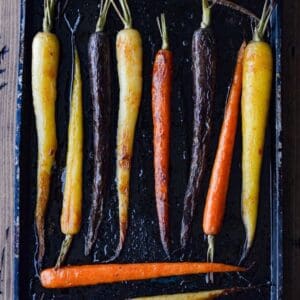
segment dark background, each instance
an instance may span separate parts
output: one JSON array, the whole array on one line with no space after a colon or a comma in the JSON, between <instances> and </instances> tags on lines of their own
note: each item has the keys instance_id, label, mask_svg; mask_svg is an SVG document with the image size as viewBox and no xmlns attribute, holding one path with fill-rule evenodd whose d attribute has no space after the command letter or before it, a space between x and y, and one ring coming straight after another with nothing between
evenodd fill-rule
<instances>
[{"instance_id":1,"label":"dark background","mask_svg":"<svg viewBox=\"0 0 300 300\"><path fill-rule=\"evenodd\" d=\"M300 267L300 199L299 195L300 181L300 165L298 159L300 143L300 120L299 116L300 110L300 87L299 83L300 77L300 0L283 0L283 55L282 59L283 73L283 105L284 127L284 145L283 149L284 159L284 184L283 188L284 194L283 198L284 210L284 286L284 299L299 299L300 295L300 286L298 282Z\"/></svg>"}]
</instances>

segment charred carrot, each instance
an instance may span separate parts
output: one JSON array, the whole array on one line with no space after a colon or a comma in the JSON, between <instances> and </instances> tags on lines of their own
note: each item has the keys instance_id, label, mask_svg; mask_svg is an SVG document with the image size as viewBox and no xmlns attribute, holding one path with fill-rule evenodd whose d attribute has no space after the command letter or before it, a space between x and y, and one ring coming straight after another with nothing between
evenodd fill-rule
<instances>
[{"instance_id":1,"label":"charred carrot","mask_svg":"<svg viewBox=\"0 0 300 300\"><path fill-rule=\"evenodd\" d=\"M66 176L63 199L63 204L61 218L61 230L65 235L65 239L62 244L61 251L56 264L56 268L60 267L66 256L70 247L74 235L76 235L79 231L81 226L82 208L82 178L83 156L83 119L82 96L82 83L79 57L75 43L75 39L74 34L78 25L80 20L80 15L75 24L74 28L71 27L66 17L65 18L72 35L72 67L73 65L70 93L70 115L68 131L68 143L66 169Z\"/></svg>"},{"instance_id":2,"label":"charred carrot","mask_svg":"<svg viewBox=\"0 0 300 300\"><path fill-rule=\"evenodd\" d=\"M169 201L168 197L169 183L170 132L170 104L172 80L173 58L172 52L169 49L166 23L164 13L161 16L161 20L157 19L162 39L162 47L156 55L153 68L152 91L152 110L154 131L153 135L154 153L155 189L156 201L156 206L159 224L161 241L165 252L169 257L169 212L168 214Z\"/></svg>"},{"instance_id":3,"label":"charred carrot","mask_svg":"<svg viewBox=\"0 0 300 300\"><path fill-rule=\"evenodd\" d=\"M93 125L94 147L94 166L91 206L88 223L88 230L85 242L85 255L89 254L97 238L98 231L102 220L103 203L107 193L109 174L110 132L111 110L111 68L110 45L108 34L104 32L105 23L110 4L110 0L103 0L102 3L99 17L96 28L96 32L91 35L89 40L88 49L90 87L93 110Z\"/></svg>"},{"instance_id":4,"label":"charred carrot","mask_svg":"<svg viewBox=\"0 0 300 300\"><path fill-rule=\"evenodd\" d=\"M193 36L192 49L192 58L194 105L194 118L193 141L191 156L191 160L190 173L187 188L184 199L183 215L181 227L181 245L183 249L186 246L189 238L197 200L200 196L203 178L205 173L212 125L212 121L213 105L215 96L216 74L216 44L214 35L210 25L211 21L211 9L208 4L208 0L202 0L203 16L201 28L196 31Z\"/></svg>"},{"instance_id":5,"label":"charred carrot","mask_svg":"<svg viewBox=\"0 0 300 300\"><path fill-rule=\"evenodd\" d=\"M213 262L214 258L214 237L220 233L225 211L227 193L229 182L231 166L236 133L239 113L239 106L241 97L242 83L243 61L246 43L243 43L239 51L234 76L225 111L224 119L219 140L218 147L210 181L204 212L203 221L203 231L208 237L208 244L207 261Z\"/></svg>"},{"instance_id":6,"label":"charred carrot","mask_svg":"<svg viewBox=\"0 0 300 300\"><path fill-rule=\"evenodd\" d=\"M246 270L242 267L213 263L195 263L187 262L185 263L147 263L125 264L103 264L95 265L69 266L58 269L52 268L42 271L41 276L41 282L43 287L48 288L67 288L79 286L85 286L126 281L143 280L165 277L198 274L210 272L241 272Z\"/></svg>"},{"instance_id":7,"label":"charred carrot","mask_svg":"<svg viewBox=\"0 0 300 300\"><path fill-rule=\"evenodd\" d=\"M131 163L133 151L133 145L135 133L135 129L138 116L142 93L142 40L139 32L132 28L132 20L129 7L126 0L119 0L123 13L123 17L114 2L112 2L116 10L124 25L124 29L118 33L116 43L116 48L118 67L118 72L120 89L119 104L119 110L117 136L117 147L116 151L117 161L116 171L117 175L117 187L119 203L119 228L120 226L119 242L115 254L110 260L117 258L122 250L125 239L128 225L128 211L130 188L130 179Z\"/></svg>"},{"instance_id":8,"label":"charred carrot","mask_svg":"<svg viewBox=\"0 0 300 300\"><path fill-rule=\"evenodd\" d=\"M38 244L38 263L41 263L45 252L45 239L44 235L45 229L45 217L48 201L50 186L51 171L55 161L55 157L57 146L55 114L55 106L57 94L57 77L60 51L59 46L59 42L56 36L51 32L53 24L54 11L56 0L45 0L43 27L43 31L36 34L33 40L32 47L32 85L33 103L35 115L38 140L37 195L35 213L35 225L37 230Z\"/></svg>"},{"instance_id":9,"label":"charred carrot","mask_svg":"<svg viewBox=\"0 0 300 300\"><path fill-rule=\"evenodd\" d=\"M257 221L259 198L260 177L267 120L270 103L272 85L273 63L272 51L270 45L262 40L263 38L274 6L266 0L261 19L258 25L255 29L253 39L248 45L245 51L243 74L242 103L242 138L243 142L242 159L242 216L246 233L246 239L243 253L242 260L246 257L253 243L254 239Z\"/></svg>"}]
</instances>

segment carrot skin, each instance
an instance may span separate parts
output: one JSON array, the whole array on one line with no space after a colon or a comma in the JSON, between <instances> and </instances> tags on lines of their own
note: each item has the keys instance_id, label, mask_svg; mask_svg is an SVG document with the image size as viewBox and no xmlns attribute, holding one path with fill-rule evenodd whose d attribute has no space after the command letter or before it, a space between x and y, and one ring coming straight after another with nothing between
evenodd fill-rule
<instances>
[{"instance_id":1,"label":"carrot skin","mask_svg":"<svg viewBox=\"0 0 300 300\"><path fill-rule=\"evenodd\" d=\"M242 82L243 60L246 45L244 42L239 51L238 57L233 80L226 108L216 156L211 177L204 211L203 224L203 230L206 235L216 235L220 232L223 220L225 209L227 193L229 182L232 158L238 121L240 100L241 98Z\"/></svg>"},{"instance_id":2,"label":"carrot skin","mask_svg":"<svg viewBox=\"0 0 300 300\"><path fill-rule=\"evenodd\" d=\"M252 41L247 47L245 52L243 76L242 105L242 134L243 140L242 163L242 216L246 233L246 240L243 258L245 258L254 241L258 212L260 185L260 176L263 157L263 153L268 116L272 87L273 65L273 60L271 47L266 43L261 41L259 42Z\"/></svg>"},{"instance_id":3,"label":"carrot skin","mask_svg":"<svg viewBox=\"0 0 300 300\"><path fill-rule=\"evenodd\" d=\"M199 274L210 272L222 273L225 272L241 272L246 270L242 267L213 263L194 263L188 262L186 263L147 263L125 264L109 264L73 266L69 266L58 269L52 268L42 271L41 276L41 283L44 288L67 288L81 286L87 286L100 284L120 282L124 281L145 280L163 277Z\"/></svg>"},{"instance_id":4,"label":"carrot skin","mask_svg":"<svg viewBox=\"0 0 300 300\"><path fill-rule=\"evenodd\" d=\"M128 213L130 189L130 181L131 165L136 125L138 117L142 93L142 40L140 34L137 30L131 28L122 30L118 33L116 43L118 67L118 73L120 88L120 98L117 137L117 147L116 151L117 161L116 171L117 175L117 185L119 204L119 223L120 231L119 242L115 254L110 260L114 260L121 253L126 236L128 224Z\"/></svg>"},{"instance_id":5,"label":"carrot skin","mask_svg":"<svg viewBox=\"0 0 300 300\"><path fill-rule=\"evenodd\" d=\"M207 157L209 148L212 123L213 105L215 96L216 74L216 44L214 35L211 28L201 28L194 33L192 47L193 69L194 111L194 117L193 142L191 154L191 160L190 173L187 188L184 199L183 217L181 227L181 247L185 248L190 237L191 228L196 206L196 203L200 196L201 192L203 178L206 170Z\"/></svg>"},{"instance_id":6,"label":"carrot skin","mask_svg":"<svg viewBox=\"0 0 300 300\"><path fill-rule=\"evenodd\" d=\"M48 202L51 180L51 176L52 168L55 162L55 157L57 146L55 111L55 106L57 94L57 78L59 63L60 46L56 35L49 32L38 32L33 40L32 47L32 88L33 102L36 124L38 140L38 160L37 183L37 195L35 213L35 223L37 231L38 241L38 261L41 262L45 251L44 231L45 223L45 218Z\"/></svg>"},{"instance_id":7,"label":"carrot skin","mask_svg":"<svg viewBox=\"0 0 300 300\"><path fill-rule=\"evenodd\" d=\"M88 255L97 238L98 231L102 220L103 209L103 205L107 192L109 176L110 140L111 106L111 71L109 38L107 34L103 32L95 32L90 37L88 47L89 68L90 86L92 99L93 113L94 155L94 164L93 185L91 210L89 215L88 228L85 244L85 254Z\"/></svg>"},{"instance_id":8,"label":"carrot skin","mask_svg":"<svg viewBox=\"0 0 300 300\"><path fill-rule=\"evenodd\" d=\"M153 135L154 151L155 190L156 201L156 205L159 223L161 241L166 254L169 255L169 215L168 211L169 207L169 197L168 193L169 187L169 174L170 140L170 103L173 66L173 56L171 51L167 50L160 50L156 56L153 69L152 94L152 108L154 131Z\"/></svg>"}]
</instances>

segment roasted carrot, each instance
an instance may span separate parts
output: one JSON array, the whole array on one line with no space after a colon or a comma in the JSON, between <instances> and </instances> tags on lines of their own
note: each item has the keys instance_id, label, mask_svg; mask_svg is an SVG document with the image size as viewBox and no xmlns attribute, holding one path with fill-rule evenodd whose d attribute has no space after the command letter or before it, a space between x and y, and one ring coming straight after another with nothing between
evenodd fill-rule
<instances>
[{"instance_id":1,"label":"roasted carrot","mask_svg":"<svg viewBox=\"0 0 300 300\"><path fill-rule=\"evenodd\" d=\"M65 235L65 239L63 242L59 256L56 265L57 269L61 265L65 258L71 245L74 234L75 235L80 231L82 212L82 179L83 157L83 118L82 95L82 81L81 76L79 55L75 43L75 38L74 34L81 18L79 15L73 29L71 27L66 17L65 18L72 35L72 69L70 95L70 115L68 131L68 143L66 169L66 176L63 199L63 204L61 218L61 230Z\"/></svg>"},{"instance_id":2,"label":"roasted carrot","mask_svg":"<svg viewBox=\"0 0 300 300\"><path fill-rule=\"evenodd\" d=\"M134 298L132 299L139 300L171 300L204 300L215 299L220 297L229 295L241 292L245 292L245 291L259 288L256 286L250 286L246 287L237 287L225 289L206 291L187 293L172 294L168 295L152 296L146 297Z\"/></svg>"},{"instance_id":3,"label":"roasted carrot","mask_svg":"<svg viewBox=\"0 0 300 300\"><path fill-rule=\"evenodd\" d=\"M267 120L270 103L272 85L273 63L272 51L270 45L262 40L264 36L272 11L273 5L266 0L261 19L258 25L255 29L253 39L248 45L245 51L243 74L242 103L242 145L243 143L242 158L242 216L246 233L246 239L243 253L242 260L246 257L252 245L254 240L257 221L259 198L260 177Z\"/></svg>"},{"instance_id":4,"label":"roasted carrot","mask_svg":"<svg viewBox=\"0 0 300 300\"><path fill-rule=\"evenodd\" d=\"M36 34L33 40L32 47L32 87L33 103L35 115L38 140L37 195L35 213L35 225L37 230L38 244L38 263L41 264L45 251L45 239L44 235L45 229L45 217L48 201L50 187L51 171L55 161L55 157L57 146L55 112L55 106L57 94L57 77L60 51L59 46L59 42L56 36L51 32L53 24L54 11L56 0L45 0L43 27L43 31Z\"/></svg>"},{"instance_id":5,"label":"roasted carrot","mask_svg":"<svg viewBox=\"0 0 300 300\"><path fill-rule=\"evenodd\" d=\"M132 299L139 300L210 300L224 295L225 290L220 289L220 290L205 291L189 293L183 293L166 295L152 296L135 298Z\"/></svg>"},{"instance_id":6,"label":"roasted carrot","mask_svg":"<svg viewBox=\"0 0 300 300\"><path fill-rule=\"evenodd\" d=\"M155 186L156 203L160 232L161 241L165 252L169 257L169 215L168 211L169 205L169 197L168 193L169 187L169 178L170 136L170 104L172 80L173 60L173 56L169 48L165 17L162 13L161 20L157 19L158 24L162 39L162 47L156 55L153 68L152 91L152 108L153 124L154 134L153 132L154 156Z\"/></svg>"},{"instance_id":7,"label":"roasted carrot","mask_svg":"<svg viewBox=\"0 0 300 300\"><path fill-rule=\"evenodd\" d=\"M93 285L126 281L143 280L165 277L198 274L210 272L217 272L221 273L226 272L241 272L246 270L242 267L213 263L196 263L186 262L184 263L147 263L125 264L101 264L95 265L69 266L58 269L52 268L42 271L41 276L41 282L44 288L64 288Z\"/></svg>"},{"instance_id":8,"label":"roasted carrot","mask_svg":"<svg viewBox=\"0 0 300 300\"><path fill-rule=\"evenodd\" d=\"M119 228L120 226L119 242L115 254L110 261L118 257L123 247L126 235L128 224L128 211L130 188L130 179L131 163L133 152L133 145L135 133L135 129L138 116L142 93L142 40L139 32L132 28L132 20L129 7L126 0L119 0L123 13L123 17L114 2L111 1L123 23L125 28L118 33L116 41L116 50L118 66L118 71L120 90L119 110L117 136L117 147L116 151L117 161L116 171L117 175L117 187L119 203Z\"/></svg>"},{"instance_id":9,"label":"roasted carrot","mask_svg":"<svg viewBox=\"0 0 300 300\"><path fill-rule=\"evenodd\" d=\"M101 6L100 15L96 27L96 32L91 35L89 40L88 47L89 72L90 86L93 110L94 165L91 207L88 222L88 230L85 241L85 255L89 254L97 238L98 231L102 220L103 208L103 203L107 194L109 175L110 143L111 105L112 107L111 96L111 68L110 45L109 36L104 30L107 15L110 5L110 0L103 0Z\"/></svg>"},{"instance_id":10,"label":"roasted carrot","mask_svg":"<svg viewBox=\"0 0 300 300\"><path fill-rule=\"evenodd\" d=\"M192 51L193 89L194 97L194 117L193 142L191 154L191 160L190 173L187 188L184 199L183 215L181 227L181 245L183 249L186 246L189 238L197 200L200 198L204 175L206 170L207 158L210 142L210 137L212 126L213 105L215 96L216 76L216 44L214 35L210 25L211 21L211 9L208 4L208 0L202 0L203 16L201 27L193 34Z\"/></svg>"},{"instance_id":11,"label":"roasted carrot","mask_svg":"<svg viewBox=\"0 0 300 300\"><path fill-rule=\"evenodd\" d=\"M239 113L239 108L241 96L242 84L243 61L246 44L244 41L239 51L234 76L225 111L224 119L219 140L218 147L211 176L204 212L203 221L203 231L208 237L208 244L207 261L213 262L214 258L214 237L220 233L225 211L227 193L228 189L233 152Z\"/></svg>"}]
</instances>

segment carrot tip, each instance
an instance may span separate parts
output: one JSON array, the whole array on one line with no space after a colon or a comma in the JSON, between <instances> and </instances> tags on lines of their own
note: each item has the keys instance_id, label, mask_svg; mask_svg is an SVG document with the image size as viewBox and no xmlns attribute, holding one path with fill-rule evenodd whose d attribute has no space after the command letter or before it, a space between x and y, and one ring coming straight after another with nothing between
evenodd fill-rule
<instances>
[{"instance_id":1,"label":"carrot tip","mask_svg":"<svg viewBox=\"0 0 300 300\"><path fill-rule=\"evenodd\" d=\"M240 265L244 262L248 255L250 251L251 245L250 246L247 240L246 240L243 247L243 251L240 259L239 264Z\"/></svg>"},{"instance_id":2,"label":"carrot tip","mask_svg":"<svg viewBox=\"0 0 300 300\"><path fill-rule=\"evenodd\" d=\"M56 269L60 268L61 264L63 263L70 248L72 242L73 236L71 235L66 235L61 247L61 250L55 266L55 270Z\"/></svg>"},{"instance_id":3,"label":"carrot tip","mask_svg":"<svg viewBox=\"0 0 300 300\"><path fill-rule=\"evenodd\" d=\"M105 263L109 263L117 259L120 255L123 248L123 242L124 241L120 240L115 252L115 254L110 258L102 262Z\"/></svg>"}]
</instances>

